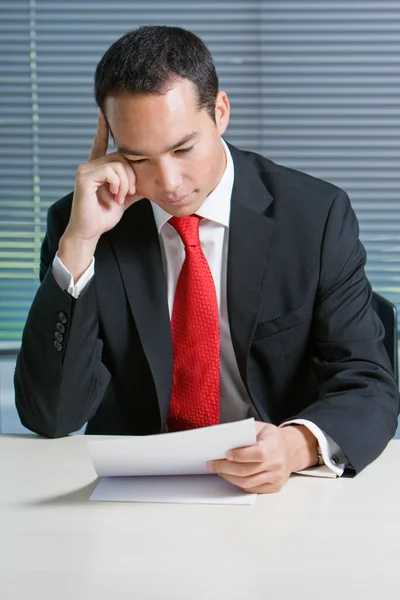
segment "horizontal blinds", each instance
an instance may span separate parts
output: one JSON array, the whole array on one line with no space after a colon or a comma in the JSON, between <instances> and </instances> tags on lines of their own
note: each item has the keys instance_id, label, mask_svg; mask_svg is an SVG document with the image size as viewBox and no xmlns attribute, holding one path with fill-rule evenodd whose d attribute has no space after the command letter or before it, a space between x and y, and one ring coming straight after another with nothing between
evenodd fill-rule
<instances>
[{"instance_id":1,"label":"horizontal blinds","mask_svg":"<svg viewBox=\"0 0 400 600\"><path fill-rule=\"evenodd\" d=\"M38 284L38 266L40 243L45 231L47 209L53 202L73 189L76 167L87 160L96 128L97 111L93 98L93 76L96 65L107 48L124 33L145 24L164 24L184 27L199 34L212 51L218 67L221 85L229 91L235 116L230 127L230 139L244 147L255 149L259 148L260 116L258 108L260 91L259 2L221 0L208 2L153 0L142 2L129 0L117 2L101 1L14 2L0 3L0 78L2 89L0 101L5 120L1 121L0 173L3 183L0 200L0 346L20 339L27 312Z\"/></svg>"},{"instance_id":2,"label":"horizontal blinds","mask_svg":"<svg viewBox=\"0 0 400 600\"><path fill-rule=\"evenodd\" d=\"M147 23L182 26L199 34L213 53L222 87L229 93L233 114L226 138L242 148L258 151L278 162L329 180L348 190L361 224L361 235L368 251L368 273L375 289L400 304L399 262L400 256L398 201L399 183L398 160L400 152L400 113L398 94L400 77L399 54L400 7L397 2L368 2L238 1L226 0L205 2L156 0L111 2L107 1L48 2L31 0L0 3L0 51L1 113L0 178L0 344L19 343L26 314L38 284L38 263L40 244L45 231L46 213L50 204L73 189L76 166L87 159L96 127L96 110L92 91L94 68L109 45L126 32Z\"/></svg>"},{"instance_id":3,"label":"horizontal blinds","mask_svg":"<svg viewBox=\"0 0 400 600\"><path fill-rule=\"evenodd\" d=\"M261 103L263 132L261 152L276 161L335 183L348 192L360 223L360 236L367 250L367 273L374 289L395 303L400 308L400 3L396 1L301 1L262 1L261 26L262 67Z\"/></svg>"},{"instance_id":4,"label":"horizontal blinds","mask_svg":"<svg viewBox=\"0 0 400 600\"><path fill-rule=\"evenodd\" d=\"M22 326L37 286L38 273L37 264L42 234L41 201L36 184L38 180L37 151L38 147L37 108L37 96L34 61L34 48L30 18L29 1L0 4L0 133L1 137L0 154L0 345L8 344L19 339Z\"/></svg>"}]
</instances>

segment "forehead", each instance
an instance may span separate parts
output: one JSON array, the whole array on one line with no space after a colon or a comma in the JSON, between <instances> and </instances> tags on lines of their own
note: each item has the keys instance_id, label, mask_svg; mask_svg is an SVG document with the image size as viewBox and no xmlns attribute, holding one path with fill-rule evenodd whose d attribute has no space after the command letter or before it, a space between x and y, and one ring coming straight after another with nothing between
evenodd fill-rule
<instances>
[{"instance_id":1,"label":"forehead","mask_svg":"<svg viewBox=\"0 0 400 600\"><path fill-rule=\"evenodd\" d=\"M136 95L125 93L107 98L105 104L105 112L115 143L126 148L138 149L143 153L159 152L161 148L169 147L192 132L202 128L205 110L198 111L196 90L191 81L185 80L171 87L165 94Z\"/></svg>"},{"instance_id":2,"label":"forehead","mask_svg":"<svg viewBox=\"0 0 400 600\"><path fill-rule=\"evenodd\" d=\"M166 89L165 93L143 94L132 94L128 92L124 92L120 94L108 96L105 101L105 113L110 123L112 122L116 125L122 122L126 122L136 118L149 120L155 118L161 121L161 119L188 116L192 116L198 113L196 88L192 82L188 80L182 80L170 86Z\"/></svg>"}]
</instances>

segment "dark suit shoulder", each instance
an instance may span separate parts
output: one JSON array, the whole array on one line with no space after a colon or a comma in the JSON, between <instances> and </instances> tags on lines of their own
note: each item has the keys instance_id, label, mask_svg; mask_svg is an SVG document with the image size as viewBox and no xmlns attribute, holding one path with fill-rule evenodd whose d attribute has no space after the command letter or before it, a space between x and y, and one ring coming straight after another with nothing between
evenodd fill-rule
<instances>
[{"instance_id":1,"label":"dark suit shoulder","mask_svg":"<svg viewBox=\"0 0 400 600\"><path fill-rule=\"evenodd\" d=\"M338 193L343 192L341 188L331 183L315 177L306 173L278 164L267 158L255 152L242 150L239 150L254 167L266 186L268 190L274 198L278 197L296 194L298 198L302 197L310 199L316 198L320 201L324 198L331 201Z\"/></svg>"}]
</instances>

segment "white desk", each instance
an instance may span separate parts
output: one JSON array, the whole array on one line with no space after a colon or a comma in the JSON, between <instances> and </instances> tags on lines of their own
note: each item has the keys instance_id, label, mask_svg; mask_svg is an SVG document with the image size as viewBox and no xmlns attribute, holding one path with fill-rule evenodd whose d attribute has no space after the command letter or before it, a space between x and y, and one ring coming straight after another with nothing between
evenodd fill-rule
<instances>
[{"instance_id":1,"label":"white desk","mask_svg":"<svg viewBox=\"0 0 400 600\"><path fill-rule=\"evenodd\" d=\"M309 600L377 599L398 598L400 558L400 441L392 441L382 456L354 479L333 480L293 476L279 494L258 496L254 507L103 503L89 503L88 498L97 482L83 436L49 440L28 436L0 436L0 597L4 600L66 600L141 599L202 600L300 599Z\"/></svg>"}]
</instances>

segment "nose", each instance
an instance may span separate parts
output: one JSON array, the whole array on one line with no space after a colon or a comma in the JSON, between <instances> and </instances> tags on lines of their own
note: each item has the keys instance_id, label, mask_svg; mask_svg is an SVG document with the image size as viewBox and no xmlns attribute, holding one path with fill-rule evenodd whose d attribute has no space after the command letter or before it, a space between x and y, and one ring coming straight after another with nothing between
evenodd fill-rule
<instances>
[{"instance_id":1,"label":"nose","mask_svg":"<svg viewBox=\"0 0 400 600\"><path fill-rule=\"evenodd\" d=\"M163 195L170 196L174 194L175 190L179 189L181 182L181 175L179 171L178 165L173 161L169 161L166 163L160 164L157 168L156 173L155 182L158 188L163 194Z\"/></svg>"}]
</instances>

